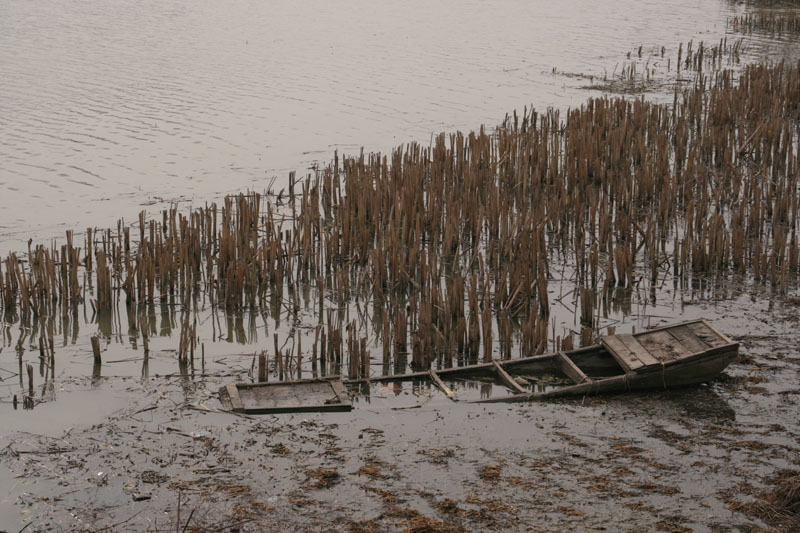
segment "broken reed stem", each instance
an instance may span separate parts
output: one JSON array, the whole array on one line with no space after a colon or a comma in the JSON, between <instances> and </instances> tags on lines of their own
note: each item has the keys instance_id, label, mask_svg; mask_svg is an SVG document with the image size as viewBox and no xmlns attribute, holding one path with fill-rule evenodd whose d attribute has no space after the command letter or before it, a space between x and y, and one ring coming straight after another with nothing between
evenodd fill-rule
<instances>
[{"instance_id":1,"label":"broken reed stem","mask_svg":"<svg viewBox=\"0 0 800 533\"><path fill-rule=\"evenodd\" d=\"M258 382L268 382L267 361L267 356L266 351L262 351L258 357Z\"/></svg>"},{"instance_id":2,"label":"broken reed stem","mask_svg":"<svg viewBox=\"0 0 800 533\"><path fill-rule=\"evenodd\" d=\"M91 343L94 361L94 365L98 365L102 363L101 357L100 344L100 339L96 336L91 336Z\"/></svg>"}]
</instances>

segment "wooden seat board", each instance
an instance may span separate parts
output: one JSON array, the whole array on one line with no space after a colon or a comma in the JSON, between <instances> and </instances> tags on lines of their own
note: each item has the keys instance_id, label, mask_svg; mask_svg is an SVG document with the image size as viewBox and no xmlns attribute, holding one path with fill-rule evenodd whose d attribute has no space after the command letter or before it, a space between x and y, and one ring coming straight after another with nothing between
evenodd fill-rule
<instances>
[{"instance_id":1,"label":"wooden seat board","mask_svg":"<svg viewBox=\"0 0 800 533\"><path fill-rule=\"evenodd\" d=\"M495 368L496 372L507 387L511 389L516 393L525 393L530 392L524 388L515 381L503 368L498 361L493 361Z\"/></svg>"},{"instance_id":2,"label":"wooden seat board","mask_svg":"<svg viewBox=\"0 0 800 533\"><path fill-rule=\"evenodd\" d=\"M577 384L580 384L590 379L564 352L558 352L556 355L556 360L560 370Z\"/></svg>"},{"instance_id":3,"label":"wooden seat board","mask_svg":"<svg viewBox=\"0 0 800 533\"><path fill-rule=\"evenodd\" d=\"M605 337L602 342L626 371L634 371L653 366L660 366L660 361L655 357L631 334L620 334L612 336Z\"/></svg>"}]
</instances>

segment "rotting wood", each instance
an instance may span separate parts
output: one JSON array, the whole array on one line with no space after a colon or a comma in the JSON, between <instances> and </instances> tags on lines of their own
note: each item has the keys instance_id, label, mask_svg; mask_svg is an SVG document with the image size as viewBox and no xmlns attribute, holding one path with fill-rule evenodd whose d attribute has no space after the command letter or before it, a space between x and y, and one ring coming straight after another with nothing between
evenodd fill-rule
<instances>
[{"instance_id":1,"label":"rotting wood","mask_svg":"<svg viewBox=\"0 0 800 533\"><path fill-rule=\"evenodd\" d=\"M493 363L497 374L504 383L508 387L517 393L524 393L529 392L524 388L511 377L496 360Z\"/></svg>"},{"instance_id":2,"label":"rotting wood","mask_svg":"<svg viewBox=\"0 0 800 533\"><path fill-rule=\"evenodd\" d=\"M437 387L451 400L455 401L455 393L448 387L444 383L439 376L436 371L430 369L429 375Z\"/></svg>"},{"instance_id":3,"label":"rotting wood","mask_svg":"<svg viewBox=\"0 0 800 533\"><path fill-rule=\"evenodd\" d=\"M588 376L563 352L559 351L556 355L555 360L558 366L559 370L572 380L577 384L583 383L589 380Z\"/></svg>"},{"instance_id":4,"label":"rotting wood","mask_svg":"<svg viewBox=\"0 0 800 533\"><path fill-rule=\"evenodd\" d=\"M451 399L455 400L455 394L441 379L443 375L463 377L480 375L496 377L515 392L512 396L486 400L492 402L536 400L566 396L595 394L652 388L678 387L704 382L717 376L737 355L739 346L698 320L624 336L625 343L616 335L605 337L602 343L569 351L460 367L373 378L369 381L386 382L419 379L429 379ZM238 398L244 412L255 414L289 412L349 410L352 406L344 384L339 376L266 384L257 383L229 385L220 391L221 399L235 410L234 403ZM638 367L632 371L621 364L624 360L607 349L608 345L617 345L630 359L644 353L645 347L633 337L640 338L653 349L658 348L658 339L664 340L675 357L645 367L637 357ZM512 373L531 375L539 373L549 374L554 371L561 372L576 384L531 394L514 380ZM682 339L695 339L695 345L705 349L693 352L671 332L676 329ZM703 342L694 337L695 328L709 339ZM366 382L365 378L345 382L351 385ZM586 372L577 364L573 357L588 368ZM636 347L635 341L638 345L635 353L630 350L630 345ZM706 341L717 345L710 348Z\"/></svg>"},{"instance_id":5,"label":"rotting wood","mask_svg":"<svg viewBox=\"0 0 800 533\"><path fill-rule=\"evenodd\" d=\"M643 366L647 367L653 365L657 365L661 362L649 352L647 348L639 342L638 335L626 334L616 335L620 340L628 349L632 351L641 362ZM643 331L640 335L648 333Z\"/></svg>"},{"instance_id":6,"label":"rotting wood","mask_svg":"<svg viewBox=\"0 0 800 533\"><path fill-rule=\"evenodd\" d=\"M661 363L665 363L674 359L690 355L695 352L685 347L672 335L667 331L659 331L657 332L645 332L637 336L637 341L655 358Z\"/></svg>"},{"instance_id":7,"label":"rotting wood","mask_svg":"<svg viewBox=\"0 0 800 533\"><path fill-rule=\"evenodd\" d=\"M252 383L230 384L220 389L219 394L220 400L226 408L230 405L230 410L250 414L349 411L352 407L349 397L340 379L321 378L282 382Z\"/></svg>"},{"instance_id":8,"label":"rotting wood","mask_svg":"<svg viewBox=\"0 0 800 533\"><path fill-rule=\"evenodd\" d=\"M672 336L692 353L701 352L710 348L710 346L697 336L686 326L681 326L668 331Z\"/></svg>"},{"instance_id":9,"label":"rotting wood","mask_svg":"<svg viewBox=\"0 0 800 533\"><path fill-rule=\"evenodd\" d=\"M226 388L231 405L231 410L235 412L243 412L244 408L240 398L237 386L234 384L228 384Z\"/></svg>"}]
</instances>

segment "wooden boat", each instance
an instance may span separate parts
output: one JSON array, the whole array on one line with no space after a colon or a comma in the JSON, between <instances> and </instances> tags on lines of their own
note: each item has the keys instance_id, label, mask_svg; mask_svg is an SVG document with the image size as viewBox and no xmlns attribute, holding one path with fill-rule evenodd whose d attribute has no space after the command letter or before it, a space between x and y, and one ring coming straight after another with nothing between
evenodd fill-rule
<instances>
[{"instance_id":1,"label":"wooden boat","mask_svg":"<svg viewBox=\"0 0 800 533\"><path fill-rule=\"evenodd\" d=\"M633 390L675 388L706 382L719 375L738 354L738 345L704 319L700 319L649 330L635 334L622 334L603 337L599 344L570 351L452 368L373 378L371 382L399 381L429 377L449 398L455 396L441 379L490 376L501 382L512 391L511 395L478 400L478 403L535 401L553 398L623 392ZM515 376L560 375L571 384L541 392L531 392L516 381Z\"/></svg>"},{"instance_id":2,"label":"wooden boat","mask_svg":"<svg viewBox=\"0 0 800 533\"><path fill-rule=\"evenodd\" d=\"M367 382L396 382L410 380L429 379L450 398L455 400L457 395L444 383L446 379L489 378L499 381L512 391L510 395L478 400L477 403L518 402L622 392L632 390L676 388L705 382L719 375L738 354L738 345L704 319L700 319L635 333L604 336L599 344L570 351L456 367L342 382L338 377L287 382L229 385L220 389L220 399L225 407L239 412L254 413L349 410L351 405L344 386ZM523 376L527 379L541 375L559 376L571 384L536 393L526 388L513 376Z\"/></svg>"},{"instance_id":3,"label":"wooden boat","mask_svg":"<svg viewBox=\"0 0 800 533\"><path fill-rule=\"evenodd\" d=\"M518 393L512 395L481 400L482 403L531 401L552 398L622 392L630 390L662 389L682 387L706 382L719 375L738 354L738 344L730 339L705 320L701 319L650 330L633 335L627 334L606 336L596 345L568 352L560 352L549 356L552 365L573 381L572 385L540 393Z\"/></svg>"}]
</instances>

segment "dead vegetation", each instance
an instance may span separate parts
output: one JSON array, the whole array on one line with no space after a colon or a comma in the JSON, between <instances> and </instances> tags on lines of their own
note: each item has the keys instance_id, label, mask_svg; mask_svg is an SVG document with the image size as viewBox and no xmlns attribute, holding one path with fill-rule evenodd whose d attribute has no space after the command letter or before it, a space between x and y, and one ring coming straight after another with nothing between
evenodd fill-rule
<instances>
[{"instance_id":1,"label":"dead vegetation","mask_svg":"<svg viewBox=\"0 0 800 533\"><path fill-rule=\"evenodd\" d=\"M797 531L800 526L800 471L794 470L783 470L767 481L768 489L754 499L743 503L734 499L728 504L732 510L762 519L769 524L783 531Z\"/></svg>"},{"instance_id":2,"label":"dead vegetation","mask_svg":"<svg viewBox=\"0 0 800 533\"><path fill-rule=\"evenodd\" d=\"M741 16L737 16L728 21L728 26L735 32L749 34L756 32L765 34L771 37L796 36L800 34L800 17L797 13L785 12L762 12L758 13L749 13Z\"/></svg>"},{"instance_id":3,"label":"dead vegetation","mask_svg":"<svg viewBox=\"0 0 800 533\"><path fill-rule=\"evenodd\" d=\"M193 366L203 348L197 329L199 303L226 310L248 309L295 326L302 324L301 310L312 309L316 324L308 330L294 329L261 350L259 378L288 379L311 373L363 376L389 373L535 354L572 345L573 332L558 332L550 319L549 284L557 265L568 265L576 313L580 308L581 344L593 340L599 320L619 307L619 291L654 289L670 279L681 286L699 279L743 275L785 294L800 272L797 123L800 82L797 65L751 65L738 75L726 70L700 76L692 87L676 91L671 106L621 98L595 98L564 116L553 110L541 114L531 110L507 118L497 130L437 136L428 148L413 143L387 154L367 154L343 158L299 182L292 176L288 196L238 195L184 214L172 209L153 219L142 213L134 226L120 222L115 231L87 231L81 248L69 232L66 245L31 248L25 258L12 253L0 264L0 294L6 319L30 326L16 348L21 361L27 346L44 354L42 372L46 382L54 361L49 338L89 303L102 333L111 334L112 308L126 307L130 337L148 354L148 339L160 333L156 317L180 308L178 363ZM681 61L702 64L703 46L685 51Z\"/></svg>"},{"instance_id":4,"label":"dead vegetation","mask_svg":"<svg viewBox=\"0 0 800 533\"><path fill-rule=\"evenodd\" d=\"M317 469L311 470L307 472L310 487L316 489L327 489L333 487L341 481L341 476L336 468L332 469L318 468Z\"/></svg>"}]
</instances>

